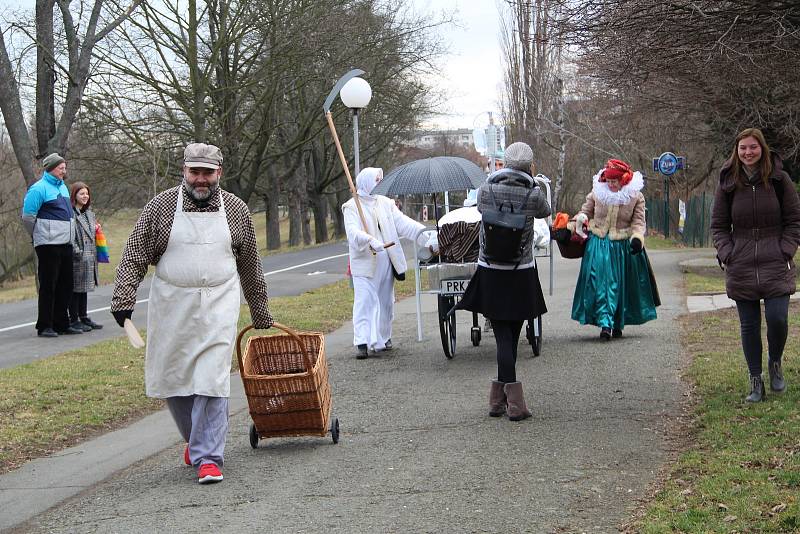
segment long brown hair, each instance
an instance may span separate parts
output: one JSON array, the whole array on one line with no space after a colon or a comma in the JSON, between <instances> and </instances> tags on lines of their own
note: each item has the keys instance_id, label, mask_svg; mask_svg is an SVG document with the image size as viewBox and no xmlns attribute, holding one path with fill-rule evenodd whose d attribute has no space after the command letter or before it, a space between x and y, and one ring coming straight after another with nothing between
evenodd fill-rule
<instances>
[{"instance_id":1,"label":"long brown hair","mask_svg":"<svg viewBox=\"0 0 800 534\"><path fill-rule=\"evenodd\" d=\"M734 181L738 187L743 187L746 183L746 175L738 155L738 145L741 140L748 137L752 137L756 139L762 149L762 154L758 164L761 179L765 186L769 186L769 180L773 170L772 154L770 149L761 130L757 128L749 128L740 132L736 137L731 156L729 160L731 163L731 170Z\"/></svg>"},{"instance_id":2,"label":"long brown hair","mask_svg":"<svg viewBox=\"0 0 800 534\"><path fill-rule=\"evenodd\" d=\"M91 202L91 192L88 186L84 182L78 181L71 184L70 189L70 195L71 205L76 208L76 196L78 192L82 189L86 189L89 194L89 199L83 207L81 211L83 212L89 209Z\"/></svg>"}]
</instances>

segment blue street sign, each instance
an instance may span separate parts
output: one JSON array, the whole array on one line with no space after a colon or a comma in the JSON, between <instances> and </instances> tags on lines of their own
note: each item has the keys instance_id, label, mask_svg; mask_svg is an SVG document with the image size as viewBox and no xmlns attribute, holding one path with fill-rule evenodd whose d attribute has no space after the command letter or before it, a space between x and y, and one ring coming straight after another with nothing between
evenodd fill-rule
<instances>
[{"instance_id":1,"label":"blue street sign","mask_svg":"<svg viewBox=\"0 0 800 534\"><path fill-rule=\"evenodd\" d=\"M664 152L657 158L653 158L653 170L667 176L674 174L677 170L685 168L685 158L676 156L673 152Z\"/></svg>"}]
</instances>

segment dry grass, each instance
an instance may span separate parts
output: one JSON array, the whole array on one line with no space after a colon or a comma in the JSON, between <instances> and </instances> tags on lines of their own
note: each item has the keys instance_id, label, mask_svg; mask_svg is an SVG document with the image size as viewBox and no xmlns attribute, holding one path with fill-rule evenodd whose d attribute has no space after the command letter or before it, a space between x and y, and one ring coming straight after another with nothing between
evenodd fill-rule
<instances>
[{"instance_id":1,"label":"dry grass","mask_svg":"<svg viewBox=\"0 0 800 534\"><path fill-rule=\"evenodd\" d=\"M785 353L784 372L788 387L782 395L772 394L768 389L766 402L750 405L742 401L749 390L747 371L741 351L738 317L734 309L692 315L682 321L683 339L692 360L686 377L692 382L698 398L690 428L693 443L680 455L662 489L651 503L643 517L634 524L633 531L649 533L705 533L709 532L770 533L800 532L800 435L800 414L796 411L800 398L800 369L795 358L800 350L800 304L792 303L790 310L790 331Z\"/></svg>"}]
</instances>

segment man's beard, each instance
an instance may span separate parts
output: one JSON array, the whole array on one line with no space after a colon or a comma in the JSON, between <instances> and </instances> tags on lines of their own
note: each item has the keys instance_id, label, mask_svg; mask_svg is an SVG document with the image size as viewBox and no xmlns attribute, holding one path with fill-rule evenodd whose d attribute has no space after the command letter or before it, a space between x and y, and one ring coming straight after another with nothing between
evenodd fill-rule
<instances>
[{"instance_id":1,"label":"man's beard","mask_svg":"<svg viewBox=\"0 0 800 534\"><path fill-rule=\"evenodd\" d=\"M192 199L201 204L207 204L212 196L219 188L219 182L213 184L209 184L205 192L200 192L186 180L184 180L184 187Z\"/></svg>"}]
</instances>

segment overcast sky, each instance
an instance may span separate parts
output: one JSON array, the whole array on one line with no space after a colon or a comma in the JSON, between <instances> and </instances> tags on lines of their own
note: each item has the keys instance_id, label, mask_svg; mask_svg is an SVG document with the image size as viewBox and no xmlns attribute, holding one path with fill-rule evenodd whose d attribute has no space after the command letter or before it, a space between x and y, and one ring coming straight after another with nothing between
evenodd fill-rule
<instances>
[{"instance_id":1,"label":"overcast sky","mask_svg":"<svg viewBox=\"0 0 800 534\"><path fill-rule=\"evenodd\" d=\"M438 126L450 128L471 128L477 115L486 111L499 112L499 96L502 85L502 65L499 38L499 11L495 0L412 0L419 13L452 13L458 24L445 26L438 33L449 50L448 56L442 63L442 76L432 81L448 94L448 115L433 119Z\"/></svg>"},{"instance_id":2,"label":"overcast sky","mask_svg":"<svg viewBox=\"0 0 800 534\"><path fill-rule=\"evenodd\" d=\"M442 74L429 81L445 92L447 100L444 115L434 118L428 126L447 128L472 128L477 115L487 111L499 112L499 98L502 82L502 65L499 41L499 15L496 0L410 0L417 13L435 16L444 12L453 16L457 23L442 27L436 32L448 50L448 55L440 63ZM33 9L36 0L0 0L0 6L13 8L20 7ZM485 113L479 120L486 121Z\"/></svg>"}]
</instances>

